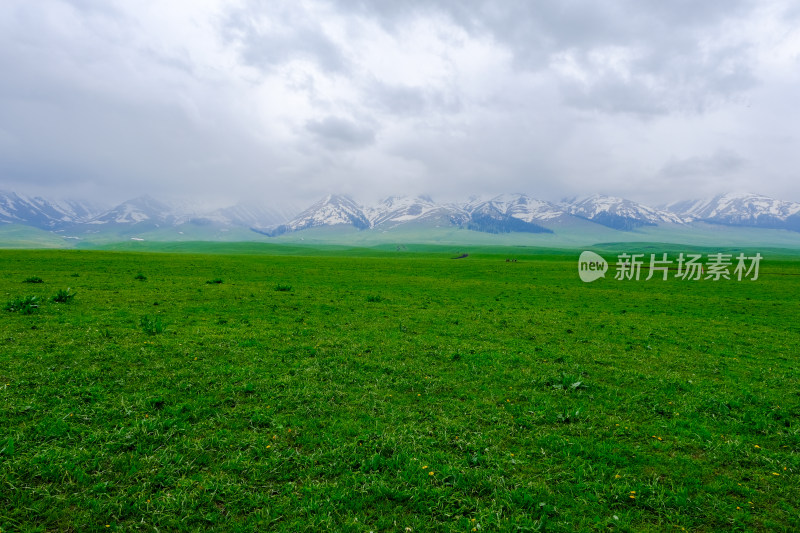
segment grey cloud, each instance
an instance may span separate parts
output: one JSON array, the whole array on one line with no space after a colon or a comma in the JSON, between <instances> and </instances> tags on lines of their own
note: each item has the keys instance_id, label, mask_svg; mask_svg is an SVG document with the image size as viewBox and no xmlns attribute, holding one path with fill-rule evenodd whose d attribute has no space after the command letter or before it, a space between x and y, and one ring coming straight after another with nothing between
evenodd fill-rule
<instances>
[{"instance_id":1,"label":"grey cloud","mask_svg":"<svg viewBox=\"0 0 800 533\"><path fill-rule=\"evenodd\" d=\"M400 117L415 117L431 113L457 113L463 109L462 101L457 93L438 90L428 87L415 87L397 84L384 83L376 80L368 84L364 90L364 103L373 109Z\"/></svg>"},{"instance_id":2,"label":"grey cloud","mask_svg":"<svg viewBox=\"0 0 800 533\"><path fill-rule=\"evenodd\" d=\"M62 2L71 6L77 10L86 13L94 13L101 14L105 16L119 17L121 14L120 10L110 2L106 0L61 0Z\"/></svg>"},{"instance_id":3,"label":"grey cloud","mask_svg":"<svg viewBox=\"0 0 800 533\"><path fill-rule=\"evenodd\" d=\"M669 108L669 100L675 96L667 93L660 86L657 91L652 87L648 87L646 82L637 80L623 80L618 77L606 75L593 80L589 84L573 80L562 80L560 86L563 100L567 105L584 110L597 110L609 113L628 113L644 117L650 117L668 112Z\"/></svg>"},{"instance_id":4,"label":"grey cloud","mask_svg":"<svg viewBox=\"0 0 800 533\"><path fill-rule=\"evenodd\" d=\"M322 71L337 73L347 71L347 60L337 45L324 31L318 22L298 4L285 4L279 9L270 4L262 4L258 2L249 2L242 8L230 11L226 23L223 33L228 42L239 46L242 60L253 67L268 71L275 67L292 60L303 59L313 61Z\"/></svg>"},{"instance_id":5,"label":"grey cloud","mask_svg":"<svg viewBox=\"0 0 800 533\"><path fill-rule=\"evenodd\" d=\"M475 0L468 2L457 0L409 0L402 2L391 0L360 1L344 0L329 0L340 10L374 18L387 27L398 27L406 18L440 13L475 36L489 34L499 42L507 44L521 59L536 52L530 50L540 48L545 53L574 48L585 49L600 46L625 46L654 40L681 40L688 33L717 26L723 21L758 5L754 0L710 0L700 3L693 0L679 0L668 2L657 0L601 0L590 2L567 0L560 2L521 0L506 0L501 3L491 0Z\"/></svg>"},{"instance_id":6,"label":"grey cloud","mask_svg":"<svg viewBox=\"0 0 800 533\"><path fill-rule=\"evenodd\" d=\"M393 32L399 29L411 18L418 16L423 16L433 13L449 13L453 9L459 9L458 2L439 2L435 0L427 2L423 0L400 1L394 0L328 0L330 5L334 6L340 12L374 19L384 29Z\"/></svg>"},{"instance_id":7,"label":"grey cloud","mask_svg":"<svg viewBox=\"0 0 800 533\"><path fill-rule=\"evenodd\" d=\"M621 73L597 68L584 57L579 63L587 73L585 80L562 76L559 81L564 102L577 108L615 113L629 113L645 117L677 112L702 113L731 98L754 88L759 83L742 58L748 54L739 47L722 49L705 60L695 59L688 63L679 58L666 59L649 57L636 60L630 73Z\"/></svg>"},{"instance_id":8,"label":"grey cloud","mask_svg":"<svg viewBox=\"0 0 800 533\"><path fill-rule=\"evenodd\" d=\"M796 3L791 3L790 5L785 7L782 14L782 18L786 20L790 20L796 23L800 18L800 4Z\"/></svg>"},{"instance_id":9,"label":"grey cloud","mask_svg":"<svg viewBox=\"0 0 800 533\"><path fill-rule=\"evenodd\" d=\"M747 0L710 0L706 2L642 0L582 2L571 1L559 2L519 0L508 0L500 4L492 0L466 2L450 0L397 2L391 1L365 2L333 1L340 9L354 11L363 16L372 16L388 28L399 26L399 21L436 12L448 18L474 36L487 36L511 50L518 69L544 72L551 68L554 58L566 53L577 58L589 82L577 84L572 79L562 79L565 103L584 109L589 108L608 113L632 113L648 116L672 112L703 112L714 102L741 94L756 85L753 62L746 53L748 43L719 44L717 49L706 49L708 37L716 34L726 21L746 15L757 7L758 3ZM608 47L630 52L637 57L624 75L600 70L585 58ZM614 90L622 89L621 96L614 96Z\"/></svg>"},{"instance_id":10,"label":"grey cloud","mask_svg":"<svg viewBox=\"0 0 800 533\"><path fill-rule=\"evenodd\" d=\"M747 166L747 160L735 153L725 150L720 150L710 156L703 157L697 156L681 159L673 159L666 163L659 172L659 176L669 178L717 177L730 175L741 170Z\"/></svg>"},{"instance_id":11,"label":"grey cloud","mask_svg":"<svg viewBox=\"0 0 800 533\"><path fill-rule=\"evenodd\" d=\"M238 181L244 180L254 165L253 155L260 152L261 166L272 157L262 148L257 150L237 133L221 127L219 131L197 127L179 108L141 102L127 103L103 96L75 93L68 95L50 95L47 106L29 102L12 109L0 109L0 121L12 120L16 125L11 133L14 142L6 149L0 144L0 175L5 180L25 183L29 186L74 190L79 187L88 188L94 197L113 197L119 194L140 194L147 191L196 192L234 188L238 185L220 179L234 172Z\"/></svg>"},{"instance_id":12,"label":"grey cloud","mask_svg":"<svg viewBox=\"0 0 800 533\"><path fill-rule=\"evenodd\" d=\"M367 92L368 103L373 106L392 114L407 116L412 115L418 115L424 112L428 107L428 99L424 90L407 86L395 85L390 85L378 82L375 82Z\"/></svg>"},{"instance_id":13,"label":"grey cloud","mask_svg":"<svg viewBox=\"0 0 800 533\"><path fill-rule=\"evenodd\" d=\"M315 140L330 150L351 150L366 147L375 142L375 132L369 127L360 125L350 120L333 116L328 116L321 120L309 121L306 125L306 130L314 136Z\"/></svg>"},{"instance_id":14,"label":"grey cloud","mask_svg":"<svg viewBox=\"0 0 800 533\"><path fill-rule=\"evenodd\" d=\"M0 9L0 45L0 71L10 74L0 86L0 182L5 188L47 190L117 200L124 196L158 192L221 194L221 188L231 192L255 179L264 179L264 168L275 168L280 158L267 146L256 146L215 100L223 95L200 88L185 69L156 60L151 52L120 43L115 32L94 34L94 25L112 21L71 18L59 21L58 33L31 3L16 10L11 18ZM199 121L184 105L199 110Z\"/></svg>"}]
</instances>

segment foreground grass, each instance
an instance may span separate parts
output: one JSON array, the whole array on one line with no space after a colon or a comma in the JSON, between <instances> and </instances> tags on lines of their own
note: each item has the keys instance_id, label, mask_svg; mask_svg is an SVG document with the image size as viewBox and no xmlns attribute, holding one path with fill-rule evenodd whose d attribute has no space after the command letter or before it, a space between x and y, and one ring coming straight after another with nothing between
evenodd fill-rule
<instances>
[{"instance_id":1,"label":"foreground grass","mask_svg":"<svg viewBox=\"0 0 800 533\"><path fill-rule=\"evenodd\" d=\"M576 256L528 256L513 264L490 254L453 261L448 254L369 257L214 256L73 251L2 253L1 303L35 296L39 306L29 314L0 310L0 531L184 530L297 531L650 530L800 530L800 384L798 380L800 261L764 262L757 282L601 281L585 285L576 278ZM52 298L69 287L73 296L60 304ZM42 283L23 283L35 275Z\"/></svg>"}]
</instances>

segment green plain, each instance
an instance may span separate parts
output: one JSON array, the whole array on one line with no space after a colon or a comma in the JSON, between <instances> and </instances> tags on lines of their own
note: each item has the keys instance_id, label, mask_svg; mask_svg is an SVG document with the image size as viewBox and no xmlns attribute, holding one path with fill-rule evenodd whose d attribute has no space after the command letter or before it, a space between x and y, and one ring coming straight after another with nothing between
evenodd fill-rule
<instances>
[{"instance_id":1,"label":"green plain","mask_svg":"<svg viewBox=\"0 0 800 533\"><path fill-rule=\"evenodd\" d=\"M800 262L794 252L765 251L758 281L617 281L610 277L585 285L577 276L577 251L522 248L407 246L370 249L232 244L158 245L159 252L66 250L0 251L0 305L34 295L39 305L30 312L0 310L0 531L586 531L800 531ZM52 297L68 288L73 296L58 304ZM637 243L624 245L632 251L652 250Z\"/></svg>"}]
</instances>

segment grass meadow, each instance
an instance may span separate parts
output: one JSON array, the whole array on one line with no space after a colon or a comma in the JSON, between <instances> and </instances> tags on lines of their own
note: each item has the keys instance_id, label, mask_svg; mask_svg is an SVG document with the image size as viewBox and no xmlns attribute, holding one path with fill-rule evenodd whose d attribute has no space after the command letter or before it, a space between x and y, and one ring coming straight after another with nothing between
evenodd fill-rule
<instances>
[{"instance_id":1,"label":"grass meadow","mask_svg":"<svg viewBox=\"0 0 800 533\"><path fill-rule=\"evenodd\" d=\"M483 249L455 261L456 251L435 247L417 251L230 247L227 254L0 250L0 531L517 531L800 531L800 260L765 254L758 281L615 281L612 276L587 285L577 278L577 252Z\"/></svg>"}]
</instances>

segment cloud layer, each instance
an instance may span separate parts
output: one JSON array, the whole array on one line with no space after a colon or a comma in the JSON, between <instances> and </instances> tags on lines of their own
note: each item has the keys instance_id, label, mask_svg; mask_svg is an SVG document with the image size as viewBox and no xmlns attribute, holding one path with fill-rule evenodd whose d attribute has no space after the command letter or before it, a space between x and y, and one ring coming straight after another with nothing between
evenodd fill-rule
<instances>
[{"instance_id":1,"label":"cloud layer","mask_svg":"<svg viewBox=\"0 0 800 533\"><path fill-rule=\"evenodd\" d=\"M88 195L115 201L145 193L232 201L259 198L266 203L311 200L327 192L348 193L365 200L396 193L429 194L440 199L504 192L525 192L545 199L608 192L650 202L736 191L752 191L797 201L799 108L794 103L800 90L800 11L789 1L710 0L702 3L645 1L545 2L334 0L275 2L206 0L186 2L67 0L6 0L0 10L0 188L39 193Z\"/></svg>"}]
</instances>

